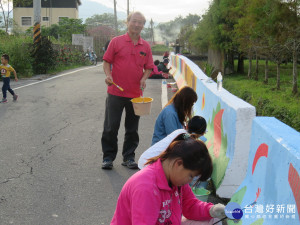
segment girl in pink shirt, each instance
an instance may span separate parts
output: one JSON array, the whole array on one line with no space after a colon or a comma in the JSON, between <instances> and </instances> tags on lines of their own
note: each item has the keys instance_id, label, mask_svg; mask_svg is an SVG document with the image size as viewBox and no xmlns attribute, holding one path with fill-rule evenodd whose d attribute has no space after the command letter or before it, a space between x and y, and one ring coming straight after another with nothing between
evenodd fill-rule
<instances>
[{"instance_id":1,"label":"girl in pink shirt","mask_svg":"<svg viewBox=\"0 0 300 225\"><path fill-rule=\"evenodd\" d=\"M187 134L180 134L169 146L166 150L159 155L148 160L148 166L135 174L125 183L119 197L111 225L174 225L193 224L210 225L215 222L213 217L220 218L224 218L225 214L224 210L225 206L220 204L215 205L198 200L193 193L189 185L195 176L200 176L199 181L205 181L212 175L212 162L206 146L202 141L193 139Z\"/></svg>"}]
</instances>

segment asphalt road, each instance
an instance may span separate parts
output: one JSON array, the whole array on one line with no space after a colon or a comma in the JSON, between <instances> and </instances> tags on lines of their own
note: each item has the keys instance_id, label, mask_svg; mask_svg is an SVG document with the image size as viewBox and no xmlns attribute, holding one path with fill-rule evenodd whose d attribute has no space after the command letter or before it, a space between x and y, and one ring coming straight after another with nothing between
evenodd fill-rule
<instances>
[{"instance_id":1,"label":"asphalt road","mask_svg":"<svg viewBox=\"0 0 300 225\"><path fill-rule=\"evenodd\" d=\"M136 170L130 170L121 166L122 156L118 154L113 170L107 171L101 169L102 156L101 145L101 136L103 127L106 90L102 65L80 68L80 71L72 70L67 75L48 80L41 77L12 83L13 88L29 85L15 90L19 97L18 102L13 102L10 95L8 95L8 103L0 104L0 225L12 224L33 225L90 225L109 224L113 215L119 193L124 183ZM154 98L151 115L142 117L140 121L140 144L136 152L136 160L150 145L155 120L161 109L161 80L148 80L144 95ZM124 133L124 117L119 132L119 149L122 149Z\"/></svg>"}]
</instances>

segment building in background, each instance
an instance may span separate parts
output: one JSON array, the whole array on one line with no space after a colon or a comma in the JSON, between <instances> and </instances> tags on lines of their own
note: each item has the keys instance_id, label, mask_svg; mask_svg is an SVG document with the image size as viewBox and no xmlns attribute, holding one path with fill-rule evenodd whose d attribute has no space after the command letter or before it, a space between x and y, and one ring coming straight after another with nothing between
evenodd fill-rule
<instances>
[{"instance_id":1,"label":"building in background","mask_svg":"<svg viewBox=\"0 0 300 225\"><path fill-rule=\"evenodd\" d=\"M51 26L52 24L56 24L63 18L69 18L78 19L78 7L82 2L79 0L41 0L41 7L42 5L41 14L41 26ZM13 18L15 23L23 32L34 25L34 19L33 0L28 3L29 4L23 3L14 3L13 8L14 6L13 13Z\"/></svg>"}]
</instances>

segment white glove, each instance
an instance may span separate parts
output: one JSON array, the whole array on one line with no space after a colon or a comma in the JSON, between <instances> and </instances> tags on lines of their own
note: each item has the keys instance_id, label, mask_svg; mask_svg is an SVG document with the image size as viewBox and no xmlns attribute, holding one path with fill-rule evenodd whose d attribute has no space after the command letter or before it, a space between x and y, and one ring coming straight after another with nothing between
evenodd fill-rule
<instances>
[{"instance_id":1,"label":"white glove","mask_svg":"<svg viewBox=\"0 0 300 225\"><path fill-rule=\"evenodd\" d=\"M211 216L212 217L222 219L225 217L226 217L225 212L225 205L219 203L215 205L210 209L210 211L209 212Z\"/></svg>"}]
</instances>

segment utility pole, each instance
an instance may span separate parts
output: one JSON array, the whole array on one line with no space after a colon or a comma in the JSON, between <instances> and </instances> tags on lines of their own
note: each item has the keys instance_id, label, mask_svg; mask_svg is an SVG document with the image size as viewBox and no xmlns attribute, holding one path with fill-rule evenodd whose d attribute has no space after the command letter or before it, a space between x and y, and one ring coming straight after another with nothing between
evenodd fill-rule
<instances>
[{"instance_id":1,"label":"utility pole","mask_svg":"<svg viewBox=\"0 0 300 225\"><path fill-rule=\"evenodd\" d=\"M154 21L153 23L152 17L150 22L151 36L151 41L154 46L154 31L153 27Z\"/></svg>"},{"instance_id":2,"label":"utility pole","mask_svg":"<svg viewBox=\"0 0 300 225\"><path fill-rule=\"evenodd\" d=\"M34 19L33 38L35 49L36 52L40 46L41 42L41 28L40 24L41 20L41 0L33 0L34 15Z\"/></svg>"},{"instance_id":3,"label":"utility pole","mask_svg":"<svg viewBox=\"0 0 300 225\"><path fill-rule=\"evenodd\" d=\"M117 4L116 0L114 0L114 11L115 25L115 32L117 36L118 34L118 28L117 17L117 13L116 4Z\"/></svg>"},{"instance_id":4,"label":"utility pole","mask_svg":"<svg viewBox=\"0 0 300 225\"><path fill-rule=\"evenodd\" d=\"M127 16L129 16L129 0L127 0Z\"/></svg>"}]
</instances>

